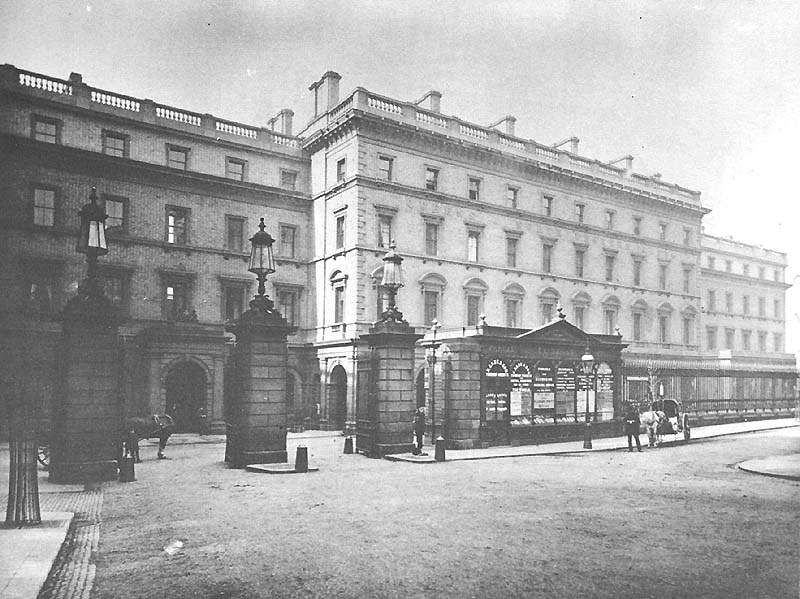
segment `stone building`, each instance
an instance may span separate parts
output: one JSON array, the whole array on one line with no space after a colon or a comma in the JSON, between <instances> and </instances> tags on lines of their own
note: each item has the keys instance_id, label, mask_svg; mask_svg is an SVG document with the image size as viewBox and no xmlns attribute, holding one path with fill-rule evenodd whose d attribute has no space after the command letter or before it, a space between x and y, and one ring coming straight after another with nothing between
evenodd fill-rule
<instances>
[{"instance_id":1,"label":"stone building","mask_svg":"<svg viewBox=\"0 0 800 599\"><path fill-rule=\"evenodd\" d=\"M224 430L225 367L231 341L222 324L239 316L255 286L247 269L248 238L263 215L275 242L278 271L268 279L268 292L297 332L290 336L289 400L296 424L352 430L356 425L358 389L357 364L370 354L362 338L385 308L386 296L380 285L383 258L392 239L404 258L405 283L397 302L407 321L422 335L436 318L442 338L469 337L479 325L526 331L555 321L558 307L572 325L597 336L623 336L627 355L644 360L719 360L718 347L708 347L710 326L720 333L729 325L706 302L718 279L717 310L724 307L726 288L743 297L747 284L740 273L733 288L708 262L747 253L741 245L703 235L700 193L651 175L636 174L631 155L610 163L581 156L577 137L549 145L516 136L513 115L485 127L442 113L442 94L432 90L415 102L391 99L360 88L340 96L340 75L329 71L310 87L314 118L296 135L292 135L292 110L284 109L261 128L87 86L76 73L63 80L6 66L0 67L3 235L0 244L0 309L5 339L37 338L43 373L54 360L51 341L59 326L52 319L77 287L85 266L73 249L78 210L95 186L108 214L110 253L101 262L106 292L128 317L120 335L127 412L174 412L185 430L196 430L201 407L211 416L212 430ZM753 291L750 309L760 325L745 324L746 310L730 321L744 348L744 330L752 330L750 347L759 348L760 333L766 333L769 353L783 344L784 255L764 250L746 259L756 279L764 267L764 317L758 317L762 295ZM430 376L424 343L419 343L415 358L418 402L430 402ZM793 372L794 360L781 352L782 367ZM769 358L753 348L752 360Z\"/></svg>"}]
</instances>

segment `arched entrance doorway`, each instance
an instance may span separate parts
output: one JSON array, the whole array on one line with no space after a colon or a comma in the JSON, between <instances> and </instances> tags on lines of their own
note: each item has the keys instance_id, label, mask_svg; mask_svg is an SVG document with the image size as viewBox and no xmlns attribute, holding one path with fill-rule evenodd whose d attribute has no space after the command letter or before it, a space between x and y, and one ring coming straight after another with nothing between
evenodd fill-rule
<instances>
[{"instance_id":1,"label":"arched entrance doorway","mask_svg":"<svg viewBox=\"0 0 800 599\"><path fill-rule=\"evenodd\" d=\"M329 423L332 429L344 431L346 422L347 412L347 374L345 370L341 365L337 365L332 371L330 375L328 389L329 413Z\"/></svg>"},{"instance_id":2,"label":"arched entrance doorway","mask_svg":"<svg viewBox=\"0 0 800 599\"><path fill-rule=\"evenodd\" d=\"M200 432L200 409L206 407L206 378L204 370L198 365L191 362L181 362L171 368L165 378L166 404L166 413L174 419L176 427L176 432Z\"/></svg>"}]
</instances>

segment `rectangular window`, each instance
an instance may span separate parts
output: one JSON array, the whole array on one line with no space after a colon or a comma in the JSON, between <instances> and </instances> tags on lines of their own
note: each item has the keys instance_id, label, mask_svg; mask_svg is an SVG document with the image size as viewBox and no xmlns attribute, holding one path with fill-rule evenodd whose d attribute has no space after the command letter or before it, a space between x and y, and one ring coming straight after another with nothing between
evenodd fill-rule
<instances>
[{"instance_id":1,"label":"rectangular window","mask_svg":"<svg viewBox=\"0 0 800 599\"><path fill-rule=\"evenodd\" d=\"M751 351L751 331L747 330L742 330L742 346L743 350L747 351Z\"/></svg>"},{"instance_id":2,"label":"rectangular window","mask_svg":"<svg viewBox=\"0 0 800 599\"><path fill-rule=\"evenodd\" d=\"M641 259L640 259L634 259L633 266L633 285L639 287L637 286L641 286L642 261Z\"/></svg>"},{"instance_id":3,"label":"rectangular window","mask_svg":"<svg viewBox=\"0 0 800 599\"><path fill-rule=\"evenodd\" d=\"M277 298L278 310L290 326L296 326L298 323L298 292L294 290L279 289L277 292Z\"/></svg>"},{"instance_id":4,"label":"rectangular window","mask_svg":"<svg viewBox=\"0 0 800 599\"><path fill-rule=\"evenodd\" d=\"M115 196L103 196L105 210L108 217L105 223L106 231L123 231L126 229L125 216L127 199Z\"/></svg>"},{"instance_id":5,"label":"rectangular window","mask_svg":"<svg viewBox=\"0 0 800 599\"><path fill-rule=\"evenodd\" d=\"M762 331L758 333L758 344L760 352L767 352L767 333Z\"/></svg>"},{"instance_id":6,"label":"rectangular window","mask_svg":"<svg viewBox=\"0 0 800 599\"><path fill-rule=\"evenodd\" d=\"M226 157L225 174L226 178L240 181L244 181L245 179L246 161L239 159L228 157Z\"/></svg>"},{"instance_id":7,"label":"rectangular window","mask_svg":"<svg viewBox=\"0 0 800 599\"><path fill-rule=\"evenodd\" d=\"M748 264L744 264L743 267L743 275L745 276L749 276L750 272L750 267Z\"/></svg>"},{"instance_id":8,"label":"rectangular window","mask_svg":"<svg viewBox=\"0 0 800 599\"><path fill-rule=\"evenodd\" d=\"M468 231L467 248L467 260L471 262L477 262L479 258L479 240L480 234L476 231Z\"/></svg>"},{"instance_id":9,"label":"rectangular window","mask_svg":"<svg viewBox=\"0 0 800 599\"><path fill-rule=\"evenodd\" d=\"M35 140L47 143L56 144L61 144L61 122L56 119L40 116L32 116L32 136Z\"/></svg>"},{"instance_id":10,"label":"rectangular window","mask_svg":"<svg viewBox=\"0 0 800 599\"><path fill-rule=\"evenodd\" d=\"M342 285L334 288L334 323L340 323L344 321L344 295L345 289Z\"/></svg>"},{"instance_id":11,"label":"rectangular window","mask_svg":"<svg viewBox=\"0 0 800 599\"><path fill-rule=\"evenodd\" d=\"M426 167L425 178L425 186L426 190L431 191L438 191L439 170L431 167Z\"/></svg>"},{"instance_id":12,"label":"rectangular window","mask_svg":"<svg viewBox=\"0 0 800 599\"><path fill-rule=\"evenodd\" d=\"M691 345L692 341L693 318L688 317L683 317L683 345Z\"/></svg>"},{"instance_id":13,"label":"rectangular window","mask_svg":"<svg viewBox=\"0 0 800 599\"><path fill-rule=\"evenodd\" d=\"M280 242L279 251L281 257L290 258L295 258L296 254L296 227L289 225L280 225Z\"/></svg>"},{"instance_id":14,"label":"rectangular window","mask_svg":"<svg viewBox=\"0 0 800 599\"><path fill-rule=\"evenodd\" d=\"M765 268L760 266L759 268L758 266L758 278L760 279L764 279L765 277Z\"/></svg>"},{"instance_id":15,"label":"rectangular window","mask_svg":"<svg viewBox=\"0 0 800 599\"><path fill-rule=\"evenodd\" d=\"M716 327L706 327L707 343L707 349L711 350L715 350L717 346L717 331Z\"/></svg>"},{"instance_id":16,"label":"rectangular window","mask_svg":"<svg viewBox=\"0 0 800 599\"><path fill-rule=\"evenodd\" d=\"M476 295L467 295L467 325L477 325L479 321L481 297Z\"/></svg>"},{"instance_id":17,"label":"rectangular window","mask_svg":"<svg viewBox=\"0 0 800 599\"><path fill-rule=\"evenodd\" d=\"M165 281L163 290L164 296L164 304L163 317L167 320L179 320L185 315L189 313L189 286L188 282L181 280L176 279Z\"/></svg>"},{"instance_id":18,"label":"rectangular window","mask_svg":"<svg viewBox=\"0 0 800 599\"><path fill-rule=\"evenodd\" d=\"M291 190L293 191L296 190L297 172L293 171L285 170L281 170L280 177L280 184L282 189Z\"/></svg>"},{"instance_id":19,"label":"rectangular window","mask_svg":"<svg viewBox=\"0 0 800 599\"><path fill-rule=\"evenodd\" d=\"M188 159L189 149L170 145L167 145L167 166L181 170L187 170L188 166Z\"/></svg>"},{"instance_id":20,"label":"rectangular window","mask_svg":"<svg viewBox=\"0 0 800 599\"><path fill-rule=\"evenodd\" d=\"M668 264L659 264L659 289L663 290L667 290L667 284Z\"/></svg>"},{"instance_id":21,"label":"rectangular window","mask_svg":"<svg viewBox=\"0 0 800 599\"><path fill-rule=\"evenodd\" d=\"M608 210L605 212L606 224L606 228L610 230L614 230L614 218L615 214L614 211Z\"/></svg>"},{"instance_id":22,"label":"rectangular window","mask_svg":"<svg viewBox=\"0 0 800 599\"><path fill-rule=\"evenodd\" d=\"M784 352L782 334L778 333L774 333L773 335L774 351L780 353Z\"/></svg>"},{"instance_id":23,"label":"rectangular window","mask_svg":"<svg viewBox=\"0 0 800 599\"><path fill-rule=\"evenodd\" d=\"M107 155L122 157L128 157L129 153L129 138L127 135L111 131L104 130L102 133L102 152Z\"/></svg>"},{"instance_id":24,"label":"rectangular window","mask_svg":"<svg viewBox=\"0 0 800 599\"><path fill-rule=\"evenodd\" d=\"M378 156L378 171L379 179L386 181L393 181L393 158L386 156Z\"/></svg>"},{"instance_id":25,"label":"rectangular window","mask_svg":"<svg viewBox=\"0 0 800 599\"><path fill-rule=\"evenodd\" d=\"M611 335L615 334L617 313L615 309L604 309L604 316L605 334Z\"/></svg>"},{"instance_id":26,"label":"rectangular window","mask_svg":"<svg viewBox=\"0 0 800 599\"><path fill-rule=\"evenodd\" d=\"M641 341L642 337L642 314L637 312L638 313L633 313L633 335L634 341Z\"/></svg>"},{"instance_id":27,"label":"rectangular window","mask_svg":"<svg viewBox=\"0 0 800 599\"><path fill-rule=\"evenodd\" d=\"M581 305L577 305L573 307L574 317L574 325L580 329L585 329L585 306Z\"/></svg>"},{"instance_id":28,"label":"rectangular window","mask_svg":"<svg viewBox=\"0 0 800 599\"><path fill-rule=\"evenodd\" d=\"M641 229L642 217L637 216L633 218L633 231L634 235L638 236L641 235Z\"/></svg>"},{"instance_id":29,"label":"rectangular window","mask_svg":"<svg viewBox=\"0 0 800 599\"><path fill-rule=\"evenodd\" d=\"M688 228L684 228L683 231L683 244L687 246L691 245L692 235L692 231Z\"/></svg>"},{"instance_id":30,"label":"rectangular window","mask_svg":"<svg viewBox=\"0 0 800 599\"><path fill-rule=\"evenodd\" d=\"M716 295L715 290L708 290L708 312L712 312L716 311Z\"/></svg>"},{"instance_id":31,"label":"rectangular window","mask_svg":"<svg viewBox=\"0 0 800 599\"><path fill-rule=\"evenodd\" d=\"M127 280L125 276L118 272L102 272L100 278L104 295L111 301L111 304L119 310L124 311L126 307L127 299L127 294L126 290L127 284Z\"/></svg>"},{"instance_id":32,"label":"rectangular window","mask_svg":"<svg viewBox=\"0 0 800 599\"><path fill-rule=\"evenodd\" d=\"M692 268L683 268L683 293L690 293L691 283L691 278Z\"/></svg>"},{"instance_id":33,"label":"rectangular window","mask_svg":"<svg viewBox=\"0 0 800 599\"><path fill-rule=\"evenodd\" d=\"M585 255L586 251L581 248L575 250L575 276L579 278L584 278L584 273Z\"/></svg>"},{"instance_id":34,"label":"rectangular window","mask_svg":"<svg viewBox=\"0 0 800 599\"><path fill-rule=\"evenodd\" d=\"M26 312L37 315L47 315L54 314L58 308L58 303L56 295L58 287L58 279L57 275L51 268L34 266L33 268L27 269L24 287L26 294L24 307Z\"/></svg>"},{"instance_id":35,"label":"rectangular window","mask_svg":"<svg viewBox=\"0 0 800 599\"><path fill-rule=\"evenodd\" d=\"M346 177L346 158L342 158L337 161L336 168L336 182L343 182Z\"/></svg>"},{"instance_id":36,"label":"rectangular window","mask_svg":"<svg viewBox=\"0 0 800 599\"><path fill-rule=\"evenodd\" d=\"M742 299L742 306L743 314L745 315L749 315L750 311L750 300L749 296L745 295Z\"/></svg>"},{"instance_id":37,"label":"rectangular window","mask_svg":"<svg viewBox=\"0 0 800 599\"><path fill-rule=\"evenodd\" d=\"M223 285L222 290L222 312L221 316L223 321L233 321L239 318L243 313L245 302L245 289L244 285Z\"/></svg>"},{"instance_id":38,"label":"rectangular window","mask_svg":"<svg viewBox=\"0 0 800 599\"><path fill-rule=\"evenodd\" d=\"M765 317L766 315L765 302L765 298L759 296L758 301L758 316L761 317Z\"/></svg>"},{"instance_id":39,"label":"rectangular window","mask_svg":"<svg viewBox=\"0 0 800 599\"><path fill-rule=\"evenodd\" d=\"M475 201L480 201L480 191L481 179L469 177L469 181L468 196L470 200Z\"/></svg>"},{"instance_id":40,"label":"rectangular window","mask_svg":"<svg viewBox=\"0 0 800 599\"><path fill-rule=\"evenodd\" d=\"M423 295L424 307L423 321L427 327L430 325L434 319L438 320L439 316L438 310L439 300L439 291L433 290L425 290Z\"/></svg>"},{"instance_id":41,"label":"rectangular window","mask_svg":"<svg viewBox=\"0 0 800 599\"><path fill-rule=\"evenodd\" d=\"M430 256L436 256L438 253L438 238L439 224L427 222L425 225L425 246L426 254Z\"/></svg>"},{"instance_id":42,"label":"rectangular window","mask_svg":"<svg viewBox=\"0 0 800 599\"><path fill-rule=\"evenodd\" d=\"M662 241L666 241L667 233L667 224L663 223L659 223L659 239Z\"/></svg>"},{"instance_id":43,"label":"rectangular window","mask_svg":"<svg viewBox=\"0 0 800 599\"><path fill-rule=\"evenodd\" d=\"M176 207L167 207L166 218L166 239L167 243L179 245L183 245L187 244L188 238L187 232L188 226L188 210Z\"/></svg>"},{"instance_id":44,"label":"rectangular window","mask_svg":"<svg viewBox=\"0 0 800 599\"><path fill-rule=\"evenodd\" d=\"M733 313L733 294L730 292L726 292L725 296L725 300L726 312L729 313Z\"/></svg>"},{"instance_id":45,"label":"rectangular window","mask_svg":"<svg viewBox=\"0 0 800 599\"><path fill-rule=\"evenodd\" d=\"M773 306L774 318L777 319L781 319L782 317L781 308L781 304L780 300L776 299L773 302Z\"/></svg>"},{"instance_id":46,"label":"rectangular window","mask_svg":"<svg viewBox=\"0 0 800 599\"><path fill-rule=\"evenodd\" d=\"M505 306L506 326L512 328L516 328L518 323L518 316L519 300L515 298L505 298Z\"/></svg>"},{"instance_id":47,"label":"rectangular window","mask_svg":"<svg viewBox=\"0 0 800 599\"><path fill-rule=\"evenodd\" d=\"M508 186L506 191L507 201L507 205L509 208L516 209L518 206L518 199L519 189L514 187Z\"/></svg>"},{"instance_id":48,"label":"rectangular window","mask_svg":"<svg viewBox=\"0 0 800 599\"><path fill-rule=\"evenodd\" d=\"M553 245L548 243L544 243L542 247L542 271L546 273L550 273L552 269L552 257Z\"/></svg>"},{"instance_id":49,"label":"rectangular window","mask_svg":"<svg viewBox=\"0 0 800 599\"><path fill-rule=\"evenodd\" d=\"M517 266L517 254L518 238L508 237L506 239L506 265L513 268Z\"/></svg>"},{"instance_id":50,"label":"rectangular window","mask_svg":"<svg viewBox=\"0 0 800 599\"><path fill-rule=\"evenodd\" d=\"M614 279L615 256L611 254L605 254L605 280L609 282L613 281Z\"/></svg>"},{"instance_id":51,"label":"rectangular window","mask_svg":"<svg viewBox=\"0 0 800 599\"><path fill-rule=\"evenodd\" d=\"M659 324L659 342L664 344L669 343L669 316L662 314L658 316Z\"/></svg>"},{"instance_id":52,"label":"rectangular window","mask_svg":"<svg viewBox=\"0 0 800 599\"><path fill-rule=\"evenodd\" d=\"M336 218L336 249L340 249L344 247L345 243L345 215L341 215Z\"/></svg>"},{"instance_id":53,"label":"rectangular window","mask_svg":"<svg viewBox=\"0 0 800 599\"><path fill-rule=\"evenodd\" d=\"M578 224L584 224L585 216L585 204L576 203L575 206L575 217Z\"/></svg>"},{"instance_id":54,"label":"rectangular window","mask_svg":"<svg viewBox=\"0 0 800 599\"><path fill-rule=\"evenodd\" d=\"M378 217L378 247L388 248L392 239L392 216L384 214L380 214Z\"/></svg>"},{"instance_id":55,"label":"rectangular window","mask_svg":"<svg viewBox=\"0 0 800 599\"><path fill-rule=\"evenodd\" d=\"M731 350L734 349L735 330L730 328L725 328L725 349Z\"/></svg>"},{"instance_id":56,"label":"rectangular window","mask_svg":"<svg viewBox=\"0 0 800 599\"><path fill-rule=\"evenodd\" d=\"M543 198L543 206L544 214L549 217L553 216L554 202L554 197L546 195Z\"/></svg>"},{"instance_id":57,"label":"rectangular window","mask_svg":"<svg viewBox=\"0 0 800 599\"><path fill-rule=\"evenodd\" d=\"M714 269L715 267L715 258L711 256L709 256L707 262L708 260L708 268L710 269Z\"/></svg>"},{"instance_id":58,"label":"rectangular window","mask_svg":"<svg viewBox=\"0 0 800 599\"><path fill-rule=\"evenodd\" d=\"M730 260L725 260L725 272L732 272L732 261Z\"/></svg>"},{"instance_id":59,"label":"rectangular window","mask_svg":"<svg viewBox=\"0 0 800 599\"><path fill-rule=\"evenodd\" d=\"M773 275L774 281L779 282L780 282L781 278L779 269L774 269Z\"/></svg>"},{"instance_id":60,"label":"rectangular window","mask_svg":"<svg viewBox=\"0 0 800 599\"><path fill-rule=\"evenodd\" d=\"M52 189L35 188L33 202L34 206L33 215L33 223L40 226L53 227L55 223L56 191Z\"/></svg>"},{"instance_id":61,"label":"rectangular window","mask_svg":"<svg viewBox=\"0 0 800 599\"><path fill-rule=\"evenodd\" d=\"M245 219L240 217L226 216L226 242L225 246L228 250L236 252L242 252L244 247L244 235Z\"/></svg>"}]
</instances>

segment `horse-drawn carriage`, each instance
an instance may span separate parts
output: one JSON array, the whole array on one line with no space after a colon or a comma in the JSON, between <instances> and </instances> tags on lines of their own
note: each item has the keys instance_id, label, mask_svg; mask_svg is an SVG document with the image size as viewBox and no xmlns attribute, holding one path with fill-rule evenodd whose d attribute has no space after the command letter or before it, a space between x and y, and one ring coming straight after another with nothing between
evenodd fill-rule
<instances>
[{"instance_id":1,"label":"horse-drawn carriage","mask_svg":"<svg viewBox=\"0 0 800 599\"><path fill-rule=\"evenodd\" d=\"M657 429L658 441L660 443L664 435L674 435L676 440L678 435L682 434L685 441L689 441L691 437L691 430L688 415L681 412L681 407L678 401L671 399L662 399L651 402L651 410L657 413L660 417Z\"/></svg>"}]
</instances>

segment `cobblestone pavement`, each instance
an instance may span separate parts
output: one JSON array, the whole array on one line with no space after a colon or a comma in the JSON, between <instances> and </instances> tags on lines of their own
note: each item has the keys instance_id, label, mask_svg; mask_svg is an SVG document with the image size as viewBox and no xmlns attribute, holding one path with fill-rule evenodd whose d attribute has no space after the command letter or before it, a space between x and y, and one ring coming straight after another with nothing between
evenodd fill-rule
<instances>
[{"instance_id":1,"label":"cobblestone pavement","mask_svg":"<svg viewBox=\"0 0 800 599\"><path fill-rule=\"evenodd\" d=\"M40 492L40 508L42 512L71 512L75 514L66 538L40 593L38 599L89 599L95 574L94 555L98 548L103 493L99 488L82 491L56 492ZM0 500L4 506L7 502L7 495L1 495Z\"/></svg>"}]
</instances>

